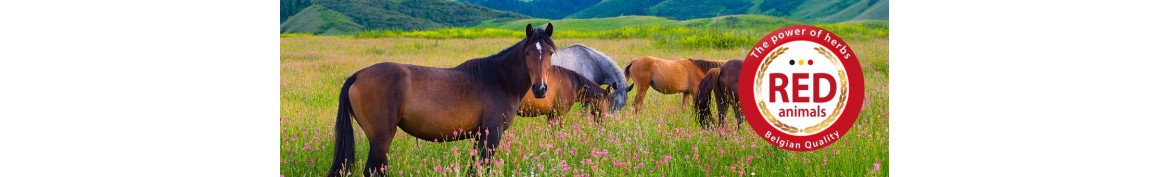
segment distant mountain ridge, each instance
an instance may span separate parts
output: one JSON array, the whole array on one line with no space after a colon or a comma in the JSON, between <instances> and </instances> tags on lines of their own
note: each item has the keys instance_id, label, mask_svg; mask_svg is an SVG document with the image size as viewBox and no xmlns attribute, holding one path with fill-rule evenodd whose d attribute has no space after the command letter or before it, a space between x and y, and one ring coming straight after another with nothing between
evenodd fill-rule
<instances>
[{"instance_id":1,"label":"distant mountain ridge","mask_svg":"<svg viewBox=\"0 0 1170 177\"><path fill-rule=\"evenodd\" d=\"M406 30L417 30L447 27L466 26L476 25L485 20L505 20L526 19L531 17L511 12L500 11L476 5L453 1L431 0L313 0L306 7L288 18L282 17L283 21L281 27L281 33L305 33L322 34L326 32L322 26L332 26L328 24L339 24L354 23L359 25L354 31L347 31L351 33L360 30L379 30L383 29ZM304 4L304 0L282 0L282 14L286 13L283 8L287 7L291 10ZM323 17L333 17L331 12L342 15L346 18L320 18ZM306 16L318 18L294 18L303 15L300 13L310 13ZM355 29L349 25L344 25L346 29Z\"/></svg>"},{"instance_id":2,"label":"distant mountain ridge","mask_svg":"<svg viewBox=\"0 0 1170 177\"><path fill-rule=\"evenodd\" d=\"M565 18L589 18L610 17L628 15L636 15L659 16L682 20L740 14L756 14L783 17L804 21L817 22L838 22L856 20L887 20L889 0L721 0L717 1L699 0L606 0L568 16Z\"/></svg>"},{"instance_id":3,"label":"distant mountain ridge","mask_svg":"<svg viewBox=\"0 0 1170 177\"><path fill-rule=\"evenodd\" d=\"M518 13L538 18L560 19L586 8L592 7L603 0L458 0L460 1L478 5L498 10Z\"/></svg>"},{"instance_id":4,"label":"distant mountain ridge","mask_svg":"<svg viewBox=\"0 0 1170 177\"><path fill-rule=\"evenodd\" d=\"M810 23L828 23L871 20L888 20L889 0L721 0L717 1L703 0L281 0L281 33L348 34L364 30L420 30L451 27L464 27L481 26L485 23L517 21L537 21L602 18L628 16L655 16L678 21L724 17L731 15L763 15L790 19ZM615 19L653 19L640 17Z\"/></svg>"}]
</instances>

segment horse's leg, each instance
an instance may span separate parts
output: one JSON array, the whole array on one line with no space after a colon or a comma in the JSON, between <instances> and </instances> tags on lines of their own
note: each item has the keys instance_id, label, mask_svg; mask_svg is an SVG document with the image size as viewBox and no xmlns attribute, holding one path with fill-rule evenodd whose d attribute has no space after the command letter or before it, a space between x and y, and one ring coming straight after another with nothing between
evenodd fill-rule
<instances>
[{"instance_id":1,"label":"horse's leg","mask_svg":"<svg viewBox=\"0 0 1170 177\"><path fill-rule=\"evenodd\" d=\"M472 169L468 171L470 175L478 176L479 175L477 167L481 165L487 169L481 174L489 174L491 170L491 162L490 160L494 155L502 137L502 132L505 128L501 119L480 118L486 122L481 124L478 131L480 135L476 137L475 147L478 152L479 158L468 167Z\"/></svg>"},{"instance_id":2,"label":"horse's leg","mask_svg":"<svg viewBox=\"0 0 1170 177\"><path fill-rule=\"evenodd\" d=\"M364 174L367 176L373 176L375 175L384 176L387 163L387 154L392 140L397 130L396 126L389 126L389 128L383 127L377 130L367 131L372 133L367 133L370 144L370 150Z\"/></svg>"},{"instance_id":3,"label":"horse's leg","mask_svg":"<svg viewBox=\"0 0 1170 177\"><path fill-rule=\"evenodd\" d=\"M727 96L723 94L722 94L717 91L715 95L716 99L716 105L718 110L719 124L720 126L724 125L726 116L727 114L728 103Z\"/></svg>"},{"instance_id":4,"label":"horse's leg","mask_svg":"<svg viewBox=\"0 0 1170 177\"><path fill-rule=\"evenodd\" d=\"M688 106L688 101L692 100L690 99L691 93L689 92L683 92L682 105L682 110L686 110Z\"/></svg>"},{"instance_id":5,"label":"horse's leg","mask_svg":"<svg viewBox=\"0 0 1170 177\"><path fill-rule=\"evenodd\" d=\"M369 128L362 127L369 141L370 148L364 172L365 176L384 175L384 168L387 164L387 155L391 141L397 130L398 117L396 107L388 104L375 104L366 105L361 109L368 110L365 116L369 116L366 122Z\"/></svg>"},{"instance_id":6,"label":"horse's leg","mask_svg":"<svg viewBox=\"0 0 1170 177\"><path fill-rule=\"evenodd\" d=\"M635 84L637 91L635 99L633 105L632 104L635 113L639 112L641 108L641 105L646 95L649 88L650 87L649 82L637 82L642 80L636 80L636 84Z\"/></svg>"},{"instance_id":7,"label":"horse's leg","mask_svg":"<svg viewBox=\"0 0 1170 177\"><path fill-rule=\"evenodd\" d=\"M736 111L737 125L737 129L738 128L744 123L744 114L741 105L737 102L732 102L732 103L734 107L733 109ZM738 100L738 96L734 97L735 98Z\"/></svg>"},{"instance_id":8,"label":"horse's leg","mask_svg":"<svg viewBox=\"0 0 1170 177\"><path fill-rule=\"evenodd\" d=\"M400 118L398 107L402 102L402 97L401 93L391 87L383 84L388 83L402 83L398 81L377 80L381 77L371 77L370 82L360 82L356 83L350 93L352 99L355 118L366 134L370 144L370 148L364 172L366 176L380 175L384 173L383 168L387 163L387 154L391 140L396 132L397 124Z\"/></svg>"},{"instance_id":9,"label":"horse's leg","mask_svg":"<svg viewBox=\"0 0 1170 177\"><path fill-rule=\"evenodd\" d=\"M557 119L559 115L554 111L555 112L550 112L550 113L546 115L547 123L551 126L557 125L559 123L554 121L562 121L558 119Z\"/></svg>"}]
</instances>

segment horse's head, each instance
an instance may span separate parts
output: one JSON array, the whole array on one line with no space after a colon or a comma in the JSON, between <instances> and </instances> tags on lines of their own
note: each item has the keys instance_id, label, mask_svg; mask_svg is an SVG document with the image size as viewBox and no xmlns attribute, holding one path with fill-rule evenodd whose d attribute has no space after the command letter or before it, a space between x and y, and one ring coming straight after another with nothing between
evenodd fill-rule
<instances>
[{"instance_id":1,"label":"horse's head","mask_svg":"<svg viewBox=\"0 0 1170 177\"><path fill-rule=\"evenodd\" d=\"M544 29L534 29L530 23L526 29L526 42L522 48L524 61L525 65L528 69L528 73L531 81L532 81L531 90L535 98L544 98L548 88L544 74L551 68L551 55L556 51L556 46L550 38L553 32L553 26L550 22Z\"/></svg>"},{"instance_id":2,"label":"horse's head","mask_svg":"<svg viewBox=\"0 0 1170 177\"><path fill-rule=\"evenodd\" d=\"M613 111L620 110L625 104L628 93L625 83L618 83L613 83L607 85L606 91L609 95L608 96L612 104L611 105L610 110Z\"/></svg>"}]
</instances>

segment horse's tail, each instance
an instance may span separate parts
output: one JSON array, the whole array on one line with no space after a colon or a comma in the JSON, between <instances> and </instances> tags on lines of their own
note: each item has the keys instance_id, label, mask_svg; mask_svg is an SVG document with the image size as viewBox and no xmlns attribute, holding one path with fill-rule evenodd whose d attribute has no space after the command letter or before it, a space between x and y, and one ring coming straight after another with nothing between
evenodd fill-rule
<instances>
[{"instance_id":1,"label":"horse's tail","mask_svg":"<svg viewBox=\"0 0 1170 177\"><path fill-rule=\"evenodd\" d=\"M718 79L721 72L719 68L715 68L708 71L705 77L700 81L697 93L694 98L694 111L696 112L698 121L703 128L707 127L711 116L710 105L712 92L718 85Z\"/></svg>"},{"instance_id":2,"label":"horse's tail","mask_svg":"<svg viewBox=\"0 0 1170 177\"><path fill-rule=\"evenodd\" d=\"M630 79L630 67L632 66L633 62L630 63L626 65L628 66L625 66L624 70L624 74L627 80Z\"/></svg>"},{"instance_id":3,"label":"horse's tail","mask_svg":"<svg viewBox=\"0 0 1170 177\"><path fill-rule=\"evenodd\" d=\"M335 137L334 157L332 166L327 176L340 176L344 173L342 170L349 170L352 166L355 152L354 151L354 136L350 118L352 109L348 93L349 89L356 79L356 72L355 74L346 79L340 91L339 104L335 125Z\"/></svg>"},{"instance_id":4,"label":"horse's tail","mask_svg":"<svg viewBox=\"0 0 1170 177\"><path fill-rule=\"evenodd\" d=\"M632 66L633 62L632 60L631 63L626 65L625 68L624 73L626 80L630 80L631 75L630 74L630 67ZM627 92L632 91L634 86L634 85L632 82L627 89L626 93Z\"/></svg>"}]
</instances>

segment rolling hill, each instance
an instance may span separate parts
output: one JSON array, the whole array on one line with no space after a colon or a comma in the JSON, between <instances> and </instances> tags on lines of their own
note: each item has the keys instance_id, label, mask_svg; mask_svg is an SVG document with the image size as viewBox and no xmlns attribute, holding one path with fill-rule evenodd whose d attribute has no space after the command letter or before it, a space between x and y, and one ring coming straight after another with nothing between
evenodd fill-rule
<instances>
[{"instance_id":1,"label":"rolling hill","mask_svg":"<svg viewBox=\"0 0 1170 177\"><path fill-rule=\"evenodd\" d=\"M561 19L576 12L594 5L595 5L603 0L459 0L461 1L499 10L518 13L538 18Z\"/></svg>"},{"instance_id":2,"label":"rolling hill","mask_svg":"<svg viewBox=\"0 0 1170 177\"><path fill-rule=\"evenodd\" d=\"M794 20L778 17L762 15L729 15L709 18L701 18L681 21L655 16L627 16L600 18L582 19L563 19L559 20L541 19L526 19L505 21L495 20L489 20L472 27L483 28L521 29L528 24L541 24L552 22L557 25L557 29L569 29L583 31L594 31L618 29L624 27L655 26L664 27L724 27L741 29L748 28L754 29L757 28L770 30L780 26L795 24L802 24L802 22Z\"/></svg>"},{"instance_id":3,"label":"rolling hill","mask_svg":"<svg viewBox=\"0 0 1170 177\"><path fill-rule=\"evenodd\" d=\"M888 19L889 0L724 0L718 1L696 0L588 0L572 1L550 0L281 0L281 33L350 34L364 30L421 30L451 27L485 27L511 29L518 29L527 24L540 24L555 20L557 24L582 30L605 29L627 26L684 26L723 25L730 27L750 26L754 23L778 24L811 23L830 23Z\"/></svg>"},{"instance_id":4,"label":"rolling hill","mask_svg":"<svg viewBox=\"0 0 1170 177\"><path fill-rule=\"evenodd\" d=\"M583 9L565 18L587 18L610 17L629 15L640 15L659 16L682 20L738 14L755 14L785 17L802 21L819 22L838 22L854 20L867 20L872 19L883 20L888 19L889 0L726 0L716 1L694 0L605 0L591 7Z\"/></svg>"},{"instance_id":5,"label":"rolling hill","mask_svg":"<svg viewBox=\"0 0 1170 177\"><path fill-rule=\"evenodd\" d=\"M301 12L288 18L286 22L281 25L281 33L308 33L332 35L337 34L347 34L356 31L363 30L363 26L354 22L351 18L340 13L323 7L319 5L313 5L301 10Z\"/></svg>"},{"instance_id":6,"label":"rolling hill","mask_svg":"<svg viewBox=\"0 0 1170 177\"><path fill-rule=\"evenodd\" d=\"M530 17L516 13L500 11L476 5L453 1L423 0L315 0L311 2L313 8L305 8L282 22L282 33L289 32L325 34L325 29L336 26L336 30L329 32L335 34L343 34L356 32L352 25L344 25L342 24L355 23L361 27L355 29L379 30L383 29L402 30L419 30L445 27L472 26L489 19L502 20L510 20L530 18ZM298 0L282 0L282 7L288 6L290 10L300 3L286 3L285 1L295 2ZM312 18L295 19L298 15L302 17L302 13ZM339 14L345 18L335 18ZM315 28L320 30L311 30Z\"/></svg>"}]
</instances>

